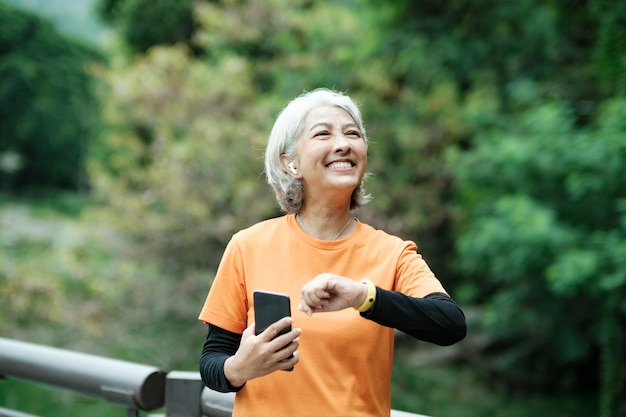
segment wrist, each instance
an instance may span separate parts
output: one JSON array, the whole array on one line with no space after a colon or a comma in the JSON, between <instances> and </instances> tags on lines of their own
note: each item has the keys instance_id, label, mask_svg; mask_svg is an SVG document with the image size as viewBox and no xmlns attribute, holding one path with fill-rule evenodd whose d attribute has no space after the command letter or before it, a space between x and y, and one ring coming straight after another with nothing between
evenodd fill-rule
<instances>
[{"instance_id":1,"label":"wrist","mask_svg":"<svg viewBox=\"0 0 626 417\"><path fill-rule=\"evenodd\" d=\"M242 387L247 381L245 378L241 377L239 372L235 363L235 356L229 356L224 363L224 375L229 384L233 387L236 388Z\"/></svg>"},{"instance_id":2,"label":"wrist","mask_svg":"<svg viewBox=\"0 0 626 417\"><path fill-rule=\"evenodd\" d=\"M359 281L366 287L364 292L366 297L361 298L361 305L354 307L357 310L362 313L368 311L373 305L376 299L376 287L373 282L367 279L362 279L364 280Z\"/></svg>"}]
</instances>

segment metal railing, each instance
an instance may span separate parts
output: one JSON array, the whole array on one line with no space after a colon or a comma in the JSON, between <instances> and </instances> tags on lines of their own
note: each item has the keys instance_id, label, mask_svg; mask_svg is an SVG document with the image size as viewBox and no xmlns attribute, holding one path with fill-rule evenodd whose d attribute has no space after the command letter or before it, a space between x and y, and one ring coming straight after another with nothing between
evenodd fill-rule
<instances>
[{"instance_id":1,"label":"metal railing","mask_svg":"<svg viewBox=\"0 0 626 417\"><path fill-rule=\"evenodd\" d=\"M83 394L100 397L108 402L126 407L128 416L138 416L140 411L151 411L165 406L165 414L153 414L152 417L231 417L235 397L235 393L221 393L206 388L198 372L175 371L165 372L155 367L35 344L0 337L0 377L21 379L71 390ZM0 408L0 417L37 417L19 411ZM427 417L420 415L391 409L391 417Z\"/></svg>"},{"instance_id":2,"label":"metal railing","mask_svg":"<svg viewBox=\"0 0 626 417\"><path fill-rule=\"evenodd\" d=\"M22 379L68 389L81 393L100 397L112 403L128 407L129 415L138 415L138 410L153 410L163 406L166 373L153 366L144 365L82 353L8 339L0 338L0 376Z\"/></svg>"}]
</instances>

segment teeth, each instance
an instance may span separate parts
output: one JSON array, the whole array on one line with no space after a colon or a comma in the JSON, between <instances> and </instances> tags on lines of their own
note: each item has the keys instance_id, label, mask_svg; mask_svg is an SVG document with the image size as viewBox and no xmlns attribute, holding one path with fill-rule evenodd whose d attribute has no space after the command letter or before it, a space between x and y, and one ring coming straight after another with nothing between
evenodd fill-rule
<instances>
[{"instance_id":1,"label":"teeth","mask_svg":"<svg viewBox=\"0 0 626 417\"><path fill-rule=\"evenodd\" d=\"M336 162L329 165L329 168L334 169L342 169L349 168L353 165L349 162Z\"/></svg>"}]
</instances>

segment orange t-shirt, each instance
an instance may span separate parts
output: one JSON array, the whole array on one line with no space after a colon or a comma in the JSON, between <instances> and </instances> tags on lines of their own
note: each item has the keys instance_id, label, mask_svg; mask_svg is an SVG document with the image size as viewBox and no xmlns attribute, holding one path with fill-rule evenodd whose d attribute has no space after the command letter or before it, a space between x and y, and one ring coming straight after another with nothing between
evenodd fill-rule
<instances>
[{"instance_id":1,"label":"orange t-shirt","mask_svg":"<svg viewBox=\"0 0 626 417\"><path fill-rule=\"evenodd\" d=\"M355 232L348 238L336 241L318 240L304 233L297 224L294 215L287 215L259 223L234 235L226 249L199 319L235 333L241 333L254 319L252 291L263 290L285 293L290 296L293 326L302 328L299 350L300 360L292 372L280 371L249 381L236 395L232 417L270 416L275 417L335 416L374 417L390 416L390 386L394 341L394 330L363 318L354 308L328 313L316 313L310 318L297 309L301 287L320 273L330 272L356 280L367 278L383 289L398 291L414 297L423 297L433 292L446 292L417 251L416 245L359 222Z\"/></svg>"}]
</instances>

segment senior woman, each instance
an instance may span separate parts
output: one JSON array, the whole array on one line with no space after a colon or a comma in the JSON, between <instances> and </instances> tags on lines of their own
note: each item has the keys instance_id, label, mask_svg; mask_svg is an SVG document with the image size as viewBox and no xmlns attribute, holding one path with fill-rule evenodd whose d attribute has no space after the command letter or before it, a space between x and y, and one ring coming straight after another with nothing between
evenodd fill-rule
<instances>
[{"instance_id":1,"label":"senior woman","mask_svg":"<svg viewBox=\"0 0 626 417\"><path fill-rule=\"evenodd\" d=\"M369 202L362 183L366 174L368 141L358 106L347 95L327 89L318 89L293 99L277 117L268 141L265 157L265 175L286 215L261 222L235 234L227 246L199 319L209 325L200 363L200 372L206 385L217 391L237 391L232 416L360 416L390 416L390 388L395 328L417 339L441 345L450 345L464 338L466 331L465 317L419 254L415 243L393 236L361 222L353 214L353 210ZM256 289L285 293L299 302L298 309L255 336L253 293ZM292 330L277 337L281 330L292 325ZM280 372L292 368L293 372Z\"/></svg>"}]
</instances>

